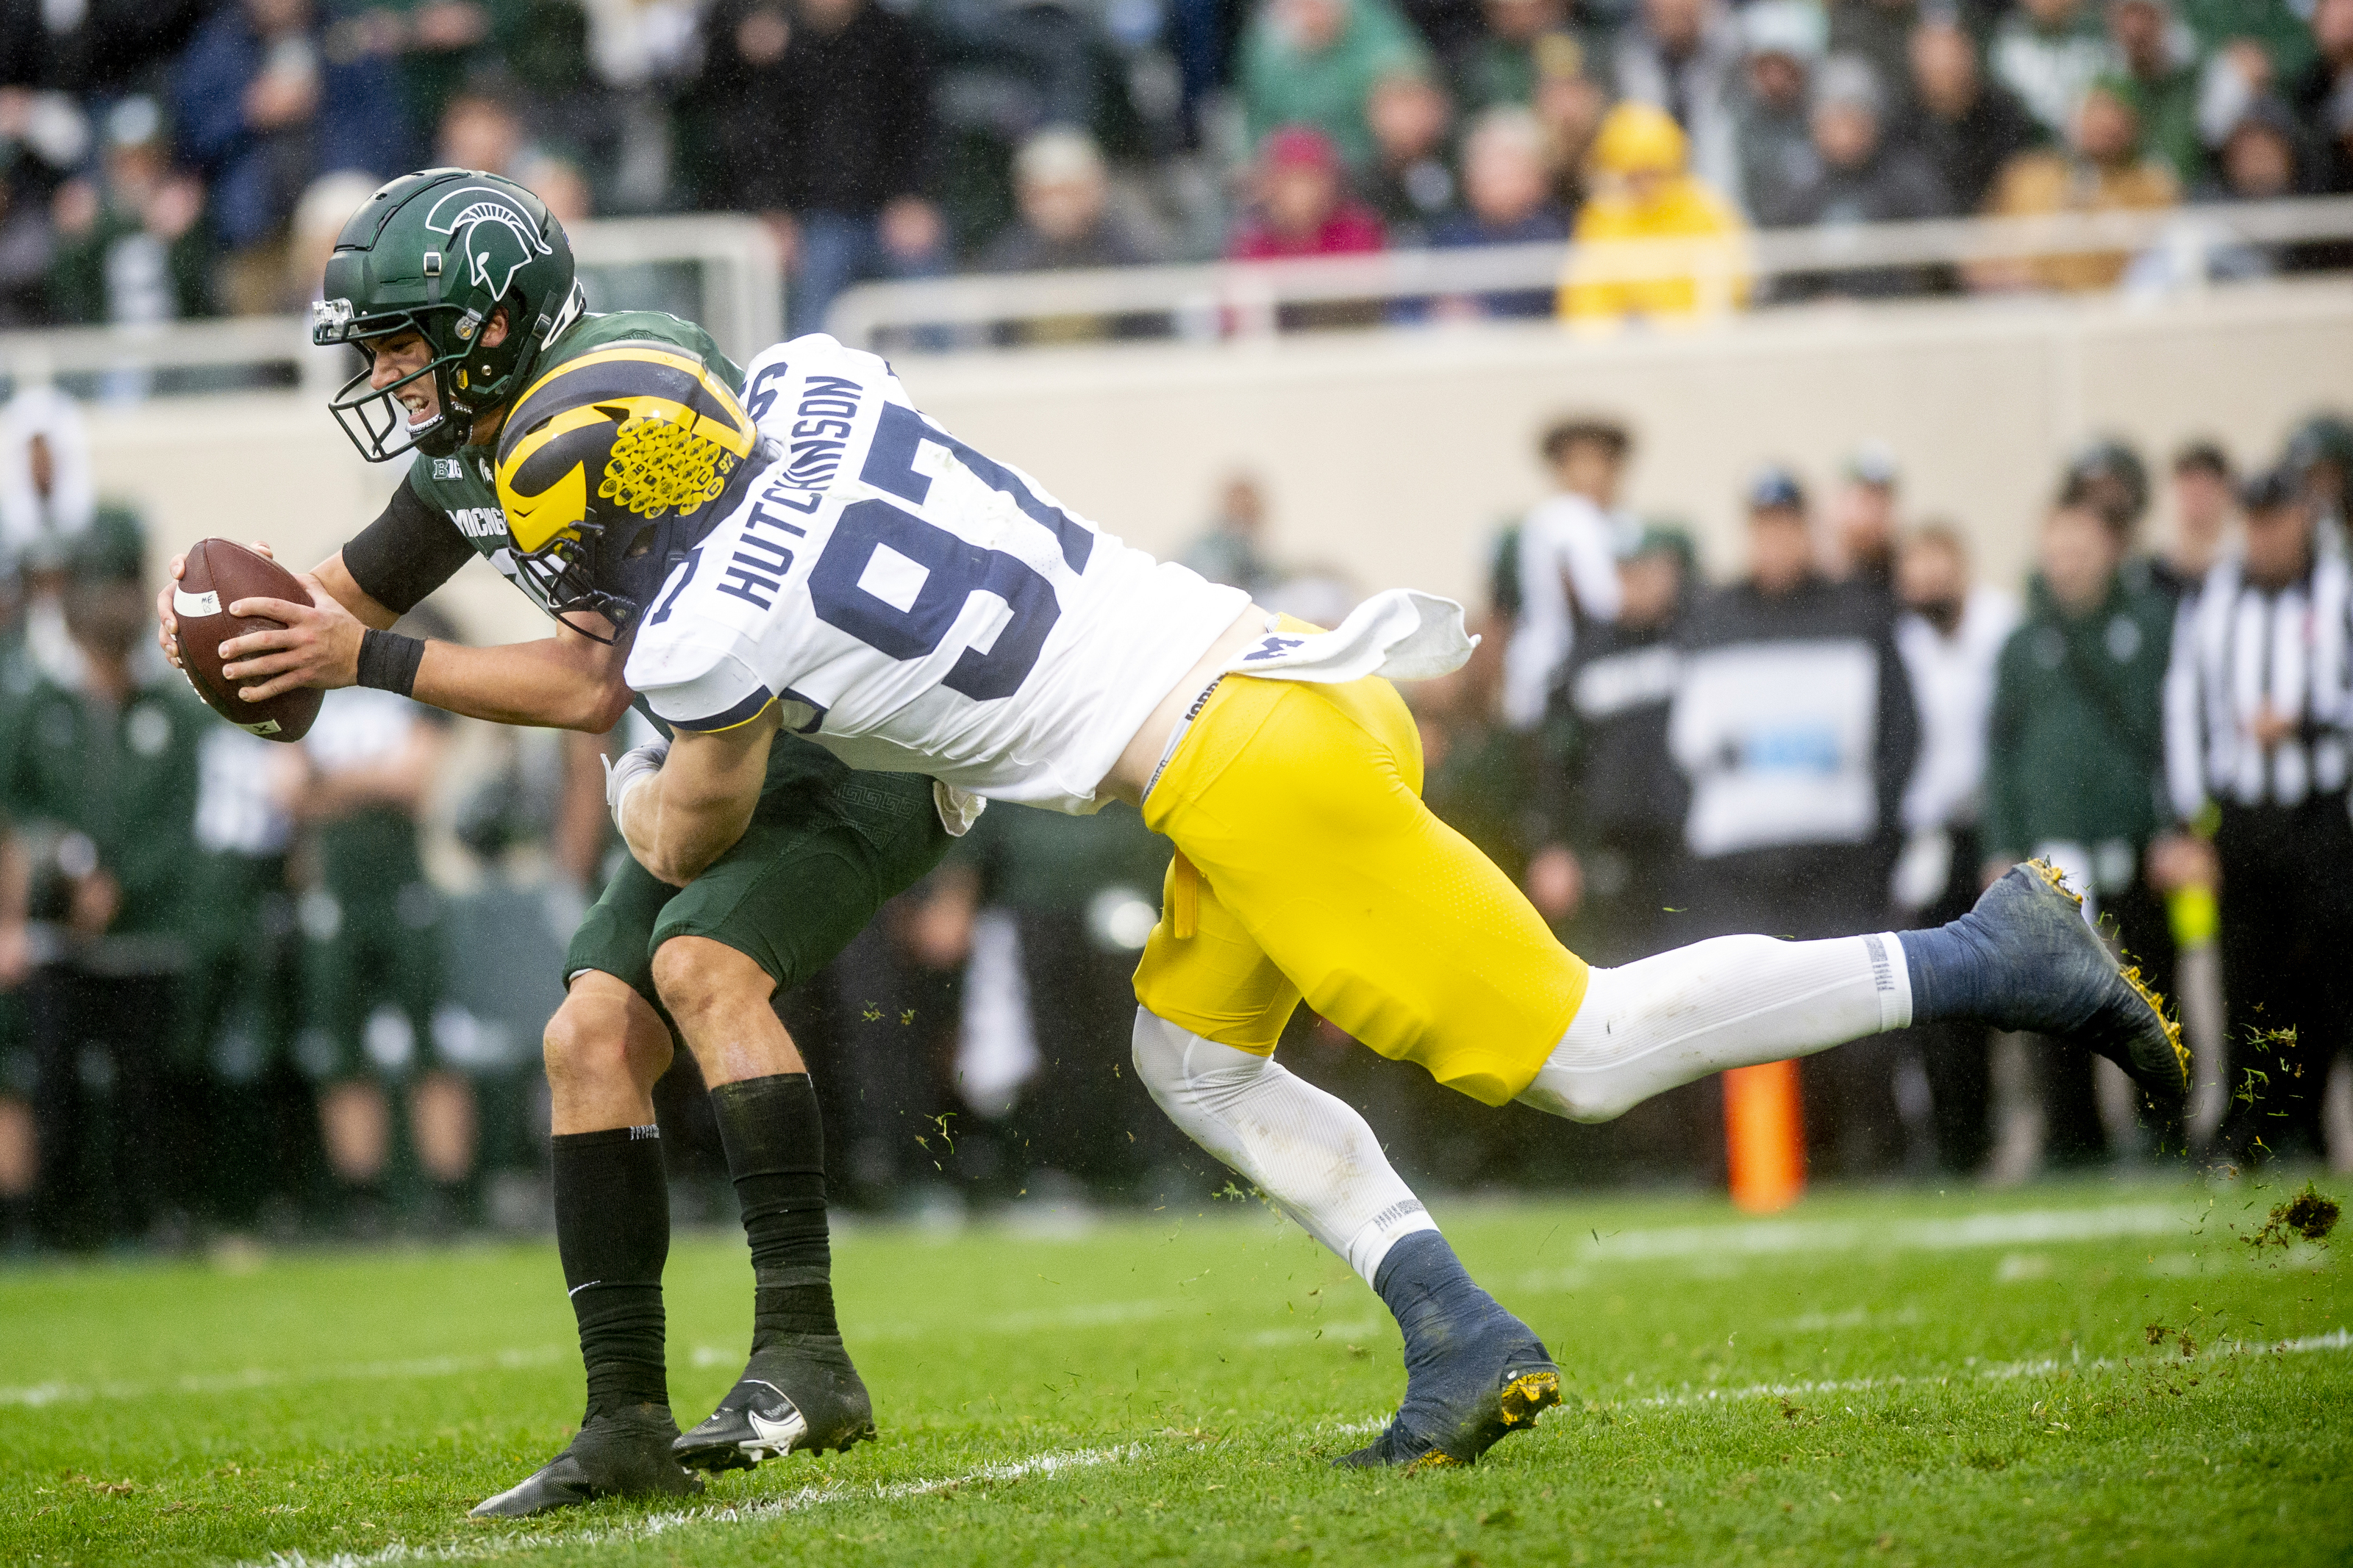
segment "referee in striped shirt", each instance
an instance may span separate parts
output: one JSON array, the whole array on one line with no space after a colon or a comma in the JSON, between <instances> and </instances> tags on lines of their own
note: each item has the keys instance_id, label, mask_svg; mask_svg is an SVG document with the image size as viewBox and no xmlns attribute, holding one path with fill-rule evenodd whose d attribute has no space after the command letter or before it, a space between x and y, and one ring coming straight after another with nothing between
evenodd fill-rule
<instances>
[{"instance_id":1,"label":"referee in striped shirt","mask_svg":"<svg viewBox=\"0 0 2353 1568\"><path fill-rule=\"evenodd\" d=\"M2348 810L2353 760L2353 577L2341 552L2318 544L2315 510L2290 475L2276 470L2252 479L2242 494L2244 544L2220 560L2179 611L2167 691L2167 771L2173 808L2184 827L2157 856L2159 879L2179 884L2220 870L2222 973L2230 1023L2232 1098L2219 1152L2232 1160L2322 1155L2322 1090L2353 1021L2353 819ZM2213 815L2212 855L2185 830Z\"/></svg>"}]
</instances>

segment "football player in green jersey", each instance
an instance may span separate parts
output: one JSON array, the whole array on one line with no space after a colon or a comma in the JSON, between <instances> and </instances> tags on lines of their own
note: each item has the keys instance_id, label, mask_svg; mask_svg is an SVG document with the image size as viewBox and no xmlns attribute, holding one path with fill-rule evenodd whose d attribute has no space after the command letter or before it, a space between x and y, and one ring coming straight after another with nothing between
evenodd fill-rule
<instances>
[{"instance_id":1,"label":"football player in green jersey","mask_svg":"<svg viewBox=\"0 0 2353 1568\"><path fill-rule=\"evenodd\" d=\"M473 1511L516 1517L611 1494L689 1493L702 1484L688 1468L734 1468L797 1449L841 1448L873 1434L871 1402L840 1340L831 1299L820 1121L805 1065L766 999L821 969L886 900L931 869L965 817L928 778L850 772L812 743L777 747L753 825L733 856L680 889L627 863L586 918L565 958L566 998L545 1029L558 1246L586 1361L588 1405L577 1436L549 1465ZM302 579L314 605L251 600L247 608L286 626L225 643L226 672L255 701L299 686L385 688L476 719L603 732L623 720L634 700L621 672L632 629L671 568L732 502L760 437L737 399L742 374L700 327L658 312L587 313L564 229L537 199L509 180L443 168L387 183L349 220L328 264L313 338L357 347L367 360L330 406L370 461L409 458L408 473L380 517ZM710 1090L751 1247L756 1283L753 1351L744 1375L712 1416L681 1438L668 1406L660 1283L670 1215L650 1089L671 1061L673 1025L693 1054ZM566 389L632 410L645 462L700 462L694 487L670 486L638 530L550 563L514 552L493 483L494 438L526 392L563 366ZM393 635L392 624L479 552L555 619L552 637L478 648ZM166 651L177 658L173 585L159 599Z\"/></svg>"}]
</instances>

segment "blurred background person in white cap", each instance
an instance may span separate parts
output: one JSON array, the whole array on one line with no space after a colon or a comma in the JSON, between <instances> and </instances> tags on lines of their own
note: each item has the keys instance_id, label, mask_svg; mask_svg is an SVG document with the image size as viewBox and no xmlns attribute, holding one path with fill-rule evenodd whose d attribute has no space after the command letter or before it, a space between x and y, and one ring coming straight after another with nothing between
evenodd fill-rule
<instances>
[{"instance_id":1,"label":"blurred background person in white cap","mask_svg":"<svg viewBox=\"0 0 2353 1568\"><path fill-rule=\"evenodd\" d=\"M1543 720L1547 691L1574 647L1580 625L1616 619L1621 594L1615 559L1615 535L1631 525L1618 510L1620 487L1633 442L1625 426L1603 416L1564 419L1546 430L1538 446L1556 484L1555 493L1531 509L1514 531L1506 531L1498 558L1497 613L1509 620L1496 628L1505 638L1502 698L1504 720L1514 731L1530 731Z\"/></svg>"},{"instance_id":2,"label":"blurred background person in white cap","mask_svg":"<svg viewBox=\"0 0 2353 1568\"><path fill-rule=\"evenodd\" d=\"M1768 210L1783 200L1785 193L1805 178L1815 161L1810 123L1810 75L1822 59L1827 25L1821 8L1807 0L1757 0L1739 14L1744 52L1741 83L1736 98L1740 179L1736 196L1753 219L1762 205Z\"/></svg>"},{"instance_id":3,"label":"blurred background person in white cap","mask_svg":"<svg viewBox=\"0 0 2353 1568\"><path fill-rule=\"evenodd\" d=\"M1895 556L1894 584L1901 609L1895 635L1920 714L1920 756L1904 799L1905 846L1889 889L1901 926L1939 925L1968 911L1981 891L1978 868L1985 858L1980 830L1989 725L1999 659L2021 616L2015 595L1975 579L1966 536L1951 524L1935 521L1907 532ZM1947 1022L1909 1032L1926 1102L1898 1101L1909 1124L1926 1119L1914 1138L1914 1163L1960 1175L1978 1169L1990 1149L1990 1034L1982 1025Z\"/></svg>"}]
</instances>

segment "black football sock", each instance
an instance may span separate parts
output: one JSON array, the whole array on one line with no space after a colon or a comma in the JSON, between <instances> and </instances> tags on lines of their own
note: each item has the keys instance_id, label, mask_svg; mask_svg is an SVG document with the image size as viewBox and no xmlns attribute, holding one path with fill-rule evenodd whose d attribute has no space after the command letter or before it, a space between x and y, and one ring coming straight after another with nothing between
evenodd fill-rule
<instances>
[{"instance_id":1,"label":"black football sock","mask_svg":"<svg viewBox=\"0 0 2353 1568\"><path fill-rule=\"evenodd\" d=\"M670 1211L659 1128L651 1125L554 1136L552 1160L558 1248L578 1327L586 1375L588 1413L617 1412L645 1403L667 1406L664 1309L660 1281L670 1243Z\"/></svg>"},{"instance_id":2,"label":"black football sock","mask_svg":"<svg viewBox=\"0 0 2353 1568\"><path fill-rule=\"evenodd\" d=\"M821 1119L811 1079L803 1072L775 1075L721 1085L711 1093L756 1275L754 1353L788 1334L839 1334L831 1291Z\"/></svg>"}]
</instances>

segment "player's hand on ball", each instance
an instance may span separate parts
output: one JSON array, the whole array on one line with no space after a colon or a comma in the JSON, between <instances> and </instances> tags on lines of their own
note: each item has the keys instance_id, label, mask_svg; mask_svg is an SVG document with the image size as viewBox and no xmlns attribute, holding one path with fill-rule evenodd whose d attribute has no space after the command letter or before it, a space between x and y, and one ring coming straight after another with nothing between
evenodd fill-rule
<instances>
[{"instance_id":1,"label":"player's hand on ball","mask_svg":"<svg viewBox=\"0 0 2353 1568\"><path fill-rule=\"evenodd\" d=\"M174 553L168 565L166 584L159 591L156 603L159 646L174 669L183 668L177 636L177 622L174 602L175 591L185 575L187 563L186 554ZM255 540L247 547L266 559L274 560L274 551L268 543Z\"/></svg>"},{"instance_id":2,"label":"player's hand on ball","mask_svg":"<svg viewBox=\"0 0 2353 1568\"><path fill-rule=\"evenodd\" d=\"M298 573L295 577L313 601L308 605L265 597L240 599L227 607L231 615L264 617L284 623L280 626L232 638L220 645L224 678L243 683L237 695L246 702L263 702L301 686L330 689L355 684L360 645L366 628L327 592L314 574Z\"/></svg>"}]
</instances>

